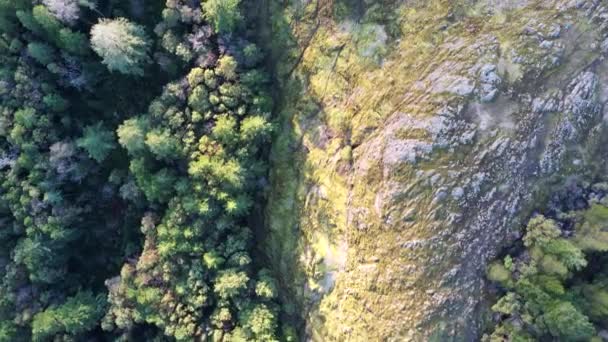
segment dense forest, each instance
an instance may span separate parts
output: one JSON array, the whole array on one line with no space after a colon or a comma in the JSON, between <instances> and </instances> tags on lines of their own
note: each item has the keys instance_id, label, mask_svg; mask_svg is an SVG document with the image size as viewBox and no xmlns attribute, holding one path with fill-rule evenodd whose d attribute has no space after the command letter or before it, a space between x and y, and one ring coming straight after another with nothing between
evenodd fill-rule
<instances>
[{"instance_id":1,"label":"dense forest","mask_svg":"<svg viewBox=\"0 0 608 342\"><path fill-rule=\"evenodd\" d=\"M598 341L605 339L605 330L608 319L608 234L605 230L608 219L608 183L591 184L572 181L562 189L554 193L542 213L538 212L530 219L525 228L523 238L510 249L503 258L492 263L488 269L488 278L496 284L497 299L492 308L497 325L491 335L485 335L483 341Z\"/></svg>"},{"instance_id":2,"label":"dense forest","mask_svg":"<svg viewBox=\"0 0 608 342\"><path fill-rule=\"evenodd\" d=\"M254 227L249 215L265 188L267 144L273 131L270 74L265 67L265 53L257 44L251 20L244 15L256 3L237 0L98 1L90 0L1 0L0 5L0 154L0 341L145 340L216 340L253 341L294 340L294 330L287 324L281 324L276 281L253 254Z\"/></svg>"}]
</instances>

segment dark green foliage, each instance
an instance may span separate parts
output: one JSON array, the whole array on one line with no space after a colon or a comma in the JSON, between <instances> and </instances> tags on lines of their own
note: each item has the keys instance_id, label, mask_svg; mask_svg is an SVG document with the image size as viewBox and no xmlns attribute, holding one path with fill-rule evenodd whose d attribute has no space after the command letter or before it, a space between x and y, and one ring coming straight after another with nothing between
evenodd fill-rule
<instances>
[{"instance_id":1,"label":"dark green foliage","mask_svg":"<svg viewBox=\"0 0 608 342\"><path fill-rule=\"evenodd\" d=\"M34 6L32 13L35 20L51 39L57 39L59 32L63 26L52 14L46 7L42 5Z\"/></svg>"},{"instance_id":2,"label":"dark green foliage","mask_svg":"<svg viewBox=\"0 0 608 342\"><path fill-rule=\"evenodd\" d=\"M30 31L38 34L42 34L43 33L43 29L41 25L37 22L32 13L33 12L27 11L21 11L21 10L16 12L16 15L19 20L20 24Z\"/></svg>"},{"instance_id":3,"label":"dark green foliage","mask_svg":"<svg viewBox=\"0 0 608 342\"><path fill-rule=\"evenodd\" d=\"M50 108L52 110L56 112L60 112L64 111L68 108L69 104L69 102L58 94L49 94L45 96L44 96L43 100L44 104Z\"/></svg>"},{"instance_id":4,"label":"dark green foliage","mask_svg":"<svg viewBox=\"0 0 608 342\"><path fill-rule=\"evenodd\" d=\"M148 200L156 202L166 203L174 192L174 185L177 177L168 169L162 169L153 173L147 168L147 163L145 159L141 158L132 160L129 168L137 181L139 187L143 192Z\"/></svg>"},{"instance_id":5,"label":"dark green foliage","mask_svg":"<svg viewBox=\"0 0 608 342\"><path fill-rule=\"evenodd\" d=\"M104 2L47 0L43 1L0 0L0 151L0 223L0 341L205 340L278 341L279 328L278 284L253 256L254 234L249 226L251 209L260 200L267 171L264 152L271 135L269 78L260 66L264 52L249 40L246 19L239 11L240 1L167 1L165 8L146 2L141 9L129 2L114 1ZM296 335L290 327L284 327L292 339ZM70 6L71 12L62 12L62 6ZM156 32L155 40L145 32Z\"/></svg>"},{"instance_id":6,"label":"dark green foliage","mask_svg":"<svg viewBox=\"0 0 608 342\"><path fill-rule=\"evenodd\" d=\"M251 89L240 82L240 69L247 73L253 69L239 68L235 58L228 54L222 54L218 62L202 67L194 67L180 80L167 84L161 96L152 102L147 114L125 121L118 129L119 142L131 155L130 170L138 186L150 202L166 204L165 210L155 210L155 219L141 223L146 242L137 262L124 264L120 279L109 288L111 308L104 321L104 329L128 329L141 321L157 326L178 340L186 340L208 334L230 336L244 340L276 340L278 307L275 301L277 289L274 281L267 272L256 273L249 251L251 247L251 233L244 219L251 208L259 177L266 171L259 159L262 144L268 141L271 130L266 111L255 100L267 96L261 84ZM179 50L181 32L157 30L165 49L188 61ZM177 27L179 19L173 14L182 8L170 7L163 12L167 22L163 29ZM196 50L204 57L218 43L209 37L205 45ZM249 58L258 59L258 51L250 47Z\"/></svg>"},{"instance_id":7,"label":"dark green foliage","mask_svg":"<svg viewBox=\"0 0 608 342\"><path fill-rule=\"evenodd\" d=\"M606 320L608 317L608 282L606 269L604 267L601 272L595 278L593 282L589 283L584 283L575 285L572 292L576 294L576 297L584 311L593 321L600 322Z\"/></svg>"},{"instance_id":8,"label":"dark green foliage","mask_svg":"<svg viewBox=\"0 0 608 342\"><path fill-rule=\"evenodd\" d=\"M77 335L87 331L94 327L105 312L105 298L102 296L94 296L90 291L80 292L73 297L68 298L64 304L51 307L35 315L32 322L32 337L34 341L42 341L59 334Z\"/></svg>"},{"instance_id":9,"label":"dark green foliage","mask_svg":"<svg viewBox=\"0 0 608 342\"><path fill-rule=\"evenodd\" d=\"M86 35L80 32L74 32L66 28L62 28L59 32L59 44L62 48L71 53L79 55L83 55L87 53L89 45Z\"/></svg>"},{"instance_id":10,"label":"dark green foliage","mask_svg":"<svg viewBox=\"0 0 608 342\"><path fill-rule=\"evenodd\" d=\"M274 279L273 279L268 270L262 270L259 274L255 289L256 293L259 297L264 298L269 300L275 298L277 295L277 286Z\"/></svg>"},{"instance_id":11,"label":"dark green foliage","mask_svg":"<svg viewBox=\"0 0 608 342\"><path fill-rule=\"evenodd\" d=\"M608 220L608 208L602 205L593 204L589 210L585 212L585 221L577 227L577 234L574 241L585 251L599 251L604 252L608 251L608 232L605 231L606 223Z\"/></svg>"},{"instance_id":12,"label":"dark green foliage","mask_svg":"<svg viewBox=\"0 0 608 342\"><path fill-rule=\"evenodd\" d=\"M526 249L519 254L507 256L503 262L495 262L488 268L488 277L491 281L499 283L506 292L491 309L501 315L501 319L491 336L486 336L486 340L497 341L504 339L528 341L554 338L561 341L588 341L596 336L602 324L608 317L607 269L604 262L605 256L597 260L597 254L593 254L594 264L589 263L590 252L599 253L606 251L604 244L604 233L600 227L605 227L608 223L608 207L594 203L589 209L560 215L565 220L574 220L575 233L573 237L567 238L561 228L571 223L537 215L529 221L523 241ZM584 274L589 267L597 269L598 265L602 272L592 272L589 278L578 278L580 273Z\"/></svg>"},{"instance_id":13,"label":"dark green foliage","mask_svg":"<svg viewBox=\"0 0 608 342\"><path fill-rule=\"evenodd\" d=\"M78 340L97 328L105 310L105 295L94 296L89 292L78 292L83 288L103 289L103 280L116 272L123 255L117 238L123 231L123 226L137 212L121 204L113 185L107 185L107 176L98 163L88 158L87 151L99 157L108 149L107 131L95 131L106 114L87 106L93 94L78 91L92 86L84 76L84 65L92 66L95 61L87 58L88 40L80 27L66 28L42 6L31 7L32 1L0 1L0 18L11 21L11 25L1 25L3 39L11 42L8 49L0 49L2 64L1 82L11 85L0 90L0 148L3 152L3 166L0 172L0 219L3 224L0 237L2 271L0 275L0 341ZM110 113L116 109L112 101L104 100ZM99 74L95 84L101 84L105 76ZM84 147L85 151L77 149L76 140ZM77 139L82 132L86 133L82 140ZM4 14L5 5L11 15ZM111 219L107 212L114 212Z\"/></svg>"},{"instance_id":14,"label":"dark green foliage","mask_svg":"<svg viewBox=\"0 0 608 342\"><path fill-rule=\"evenodd\" d=\"M243 18L242 17L239 10L239 5L242 0L203 0L202 5L205 17L213 24L216 32L223 33L228 33L232 32Z\"/></svg>"},{"instance_id":15,"label":"dark green foliage","mask_svg":"<svg viewBox=\"0 0 608 342\"><path fill-rule=\"evenodd\" d=\"M14 341L23 340L23 337L18 336L18 331L17 327L13 322L7 321L4 321L0 322L0 342L10 342Z\"/></svg>"},{"instance_id":16,"label":"dark green foliage","mask_svg":"<svg viewBox=\"0 0 608 342\"><path fill-rule=\"evenodd\" d=\"M113 133L103 127L103 123L100 122L93 126L89 126L85 128L83 136L76 141L78 147L80 147L87 151L90 157L99 162L103 161L115 146L115 138Z\"/></svg>"},{"instance_id":17,"label":"dark green foliage","mask_svg":"<svg viewBox=\"0 0 608 342\"><path fill-rule=\"evenodd\" d=\"M595 335L595 330L589 319L574 307L571 303L565 302L558 304L546 311L542 318L550 334L555 337L563 340L572 341L587 341Z\"/></svg>"},{"instance_id":18,"label":"dark green foliage","mask_svg":"<svg viewBox=\"0 0 608 342\"><path fill-rule=\"evenodd\" d=\"M45 66L49 64L53 61L54 50L48 45L43 43L34 43L36 42L28 44L28 54L38 62Z\"/></svg>"}]
</instances>

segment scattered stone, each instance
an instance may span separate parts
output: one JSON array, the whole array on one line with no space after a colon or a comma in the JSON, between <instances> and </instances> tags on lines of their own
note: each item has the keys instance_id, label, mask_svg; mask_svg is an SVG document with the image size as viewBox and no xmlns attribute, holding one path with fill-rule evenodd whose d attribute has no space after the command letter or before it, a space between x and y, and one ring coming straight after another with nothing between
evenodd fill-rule
<instances>
[{"instance_id":1,"label":"scattered stone","mask_svg":"<svg viewBox=\"0 0 608 342\"><path fill-rule=\"evenodd\" d=\"M552 39L556 39L560 38L562 29L560 25L558 24L554 24L551 29L547 35L548 38Z\"/></svg>"},{"instance_id":2,"label":"scattered stone","mask_svg":"<svg viewBox=\"0 0 608 342\"><path fill-rule=\"evenodd\" d=\"M457 200L462 198L463 197L465 193L463 188L459 187L457 187L453 189L451 194L453 198Z\"/></svg>"},{"instance_id":3,"label":"scattered stone","mask_svg":"<svg viewBox=\"0 0 608 342\"><path fill-rule=\"evenodd\" d=\"M551 49L553 46L554 45L552 41L546 40L544 41L542 41L540 45L540 48L545 49Z\"/></svg>"},{"instance_id":4,"label":"scattered stone","mask_svg":"<svg viewBox=\"0 0 608 342\"><path fill-rule=\"evenodd\" d=\"M492 64L487 64L482 67L480 71L479 82L480 80L480 101L483 103L487 103L493 101L497 97L498 93L497 87L501 84L501 79L497 73L497 66Z\"/></svg>"}]
</instances>

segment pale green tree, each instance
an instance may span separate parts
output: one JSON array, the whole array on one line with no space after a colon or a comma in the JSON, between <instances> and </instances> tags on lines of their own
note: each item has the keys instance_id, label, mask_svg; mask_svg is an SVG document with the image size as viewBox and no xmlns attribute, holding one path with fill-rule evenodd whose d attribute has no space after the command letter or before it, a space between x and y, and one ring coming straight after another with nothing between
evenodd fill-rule
<instances>
[{"instance_id":1,"label":"pale green tree","mask_svg":"<svg viewBox=\"0 0 608 342\"><path fill-rule=\"evenodd\" d=\"M216 32L223 33L231 33L242 19L242 16L239 11L240 0L208 0L202 3L202 7L204 12L205 18L213 24Z\"/></svg>"},{"instance_id":2,"label":"pale green tree","mask_svg":"<svg viewBox=\"0 0 608 342\"><path fill-rule=\"evenodd\" d=\"M122 18L116 19L102 19L98 24L94 25L91 31L91 44L94 51L103 59L102 62L107 66L110 71L117 71L124 74L141 75L144 73L143 66L150 61L149 52L151 43L142 26L132 23L126 19Z\"/></svg>"}]
</instances>

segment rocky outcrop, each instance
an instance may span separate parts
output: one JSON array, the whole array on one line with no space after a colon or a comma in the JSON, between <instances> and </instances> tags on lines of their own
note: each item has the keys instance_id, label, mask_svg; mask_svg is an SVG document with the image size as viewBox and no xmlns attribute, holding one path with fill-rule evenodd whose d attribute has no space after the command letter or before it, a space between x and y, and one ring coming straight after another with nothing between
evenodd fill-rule
<instances>
[{"instance_id":1,"label":"rocky outcrop","mask_svg":"<svg viewBox=\"0 0 608 342\"><path fill-rule=\"evenodd\" d=\"M303 311L309 337L318 341L409 340L474 340L481 335L483 318L486 313L484 272L489 261L518 236L521 221L549 183L573 175L588 175L600 158L596 151L604 133L604 105L608 92L608 65L604 58L608 13L601 1L485 1L472 2L432 1L421 5L386 0L383 6L369 5L358 20L343 18L314 1L292 11L295 40L307 44L288 85L292 91L283 101L283 127L275 142L273 153L272 193L267 211L268 233L266 248L282 281L284 299ZM374 40L380 28L390 34L385 46Z\"/></svg>"}]
</instances>

